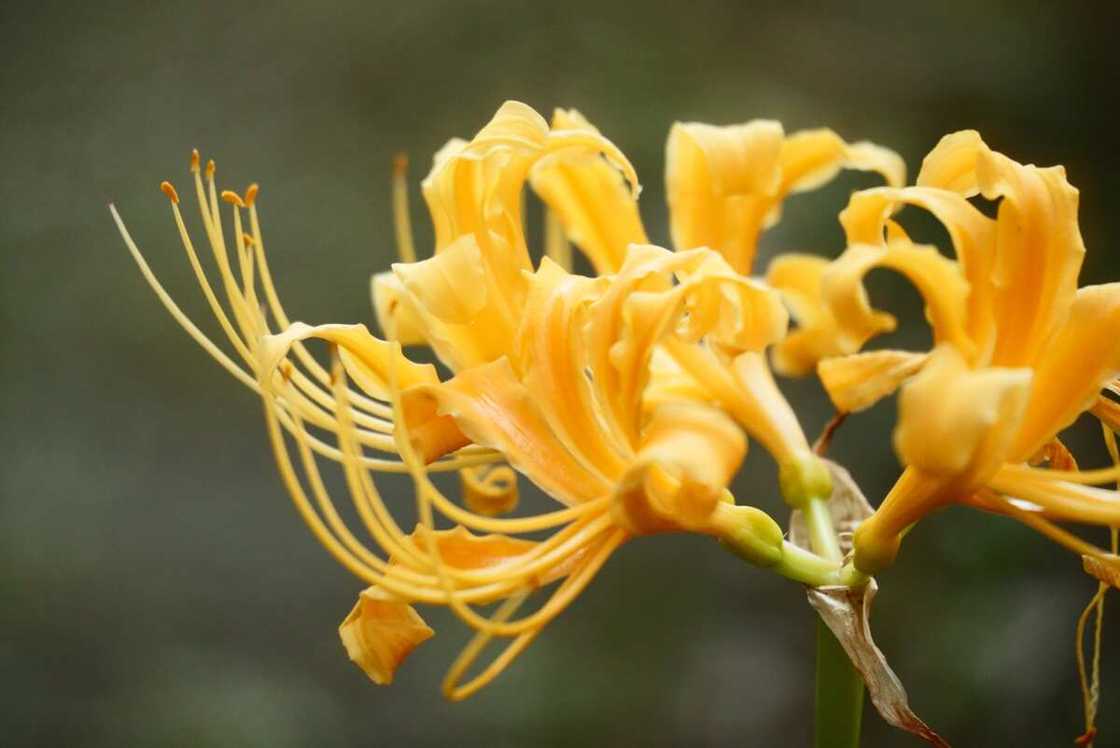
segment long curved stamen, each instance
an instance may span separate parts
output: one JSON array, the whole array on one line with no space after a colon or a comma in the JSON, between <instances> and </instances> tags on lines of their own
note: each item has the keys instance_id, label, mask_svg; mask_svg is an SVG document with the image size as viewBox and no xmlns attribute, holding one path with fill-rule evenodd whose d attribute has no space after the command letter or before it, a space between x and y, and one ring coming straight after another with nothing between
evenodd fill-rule
<instances>
[{"instance_id":1,"label":"long curved stamen","mask_svg":"<svg viewBox=\"0 0 1120 748\"><path fill-rule=\"evenodd\" d=\"M392 201L395 237L398 256L402 262L411 263L416 261L417 256L413 240L409 205L407 175L408 171L408 159L406 153L397 153L393 160Z\"/></svg>"}]
</instances>

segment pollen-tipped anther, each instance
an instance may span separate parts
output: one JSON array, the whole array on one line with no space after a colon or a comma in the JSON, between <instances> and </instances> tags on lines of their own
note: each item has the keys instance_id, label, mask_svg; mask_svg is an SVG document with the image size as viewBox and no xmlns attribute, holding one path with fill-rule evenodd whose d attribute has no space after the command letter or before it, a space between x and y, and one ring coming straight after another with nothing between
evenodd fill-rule
<instances>
[{"instance_id":1,"label":"pollen-tipped anther","mask_svg":"<svg viewBox=\"0 0 1120 748\"><path fill-rule=\"evenodd\" d=\"M198 173L200 169L200 154L197 148L192 149L190 161L190 173Z\"/></svg>"},{"instance_id":2,"label":"pollen-tipped anther","mask_svg":"<svg viewBox=\"0 0 1120 748\"><path fill-rule=\"evenodd\" d=\"M172 203L177 204L179 203L179 197L177 191L171 183L167 181L163 181L160 185L161 191L170 199Z\"/></svg>"},{"instance_id":3,"label":"pollen-tipped anther","mask_svg":"<svg viewBox=\"0 0 1120 748\"><path fill-rule=\"evenodd\" d=\"M236 206L240 208L246 207L245 203L237 193L231 190L223 190L221 193L221 199L225 202Z\"/></svg>"},{"instance_id":4,"label":"pollen-tipped anther","mask_svg":"<svg viewBox=\"0 0 1120 748\"><path fill-rule=\"evenodd\" d=\"M244 201L247 207L252 207L259 192L259 186L257 183L253 183L248 186L244 197Z\"/></svg>"}]
</instances>

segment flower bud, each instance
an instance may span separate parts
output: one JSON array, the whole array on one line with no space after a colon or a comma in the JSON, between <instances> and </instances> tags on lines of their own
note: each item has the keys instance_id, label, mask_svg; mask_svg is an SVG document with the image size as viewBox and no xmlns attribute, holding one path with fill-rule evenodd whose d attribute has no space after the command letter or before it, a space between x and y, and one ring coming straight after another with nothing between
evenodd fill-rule
<instances>
[{"instance_id":1,"label":"flower bud","mask_svg":"<svg viewBox=\"0 0 1120 748\"><path fill-rule=\"evenodd\" d=\"M729 514L722 523L724 525L720 540L727 549L747 562L762 567L775 566L782 559L784 534L776 521L763 511L754 507L744 506L730 506L722 505L720 510Z\"/></svg>"},{"instance_id":2,"label":"flower bud","mask_svg":"<svg viewBox=\"0 0 1120 748\"><path fill-rule=\"evenodd\" d=\"M824 462L816 454L806 451L796 454L780 466L779 477L779 486L786 503L795 508L801 508L809 498L827 499L832 494L832 479Z\"/></svg>"},{"instance_id":3,"label":"flower bud","mask_svg":"<svg viewBox=\"0 0 1120 748\"><path fill-rule=\"evenodd\" d=\"M872 576L893 565L901 544L901 534L884 534L873 516L855 530L853 542L854 546L854 565L860 572Z\"/></svg>"}]
</instances>

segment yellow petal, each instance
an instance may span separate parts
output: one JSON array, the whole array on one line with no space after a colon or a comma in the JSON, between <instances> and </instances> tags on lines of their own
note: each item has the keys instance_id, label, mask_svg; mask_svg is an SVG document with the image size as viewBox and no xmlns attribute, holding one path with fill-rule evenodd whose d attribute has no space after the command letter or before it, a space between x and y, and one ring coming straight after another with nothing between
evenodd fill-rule
<instances>
[{"instance_id":1,"label":"yellow petal","mask_svg":"<svg viewBox=\"0 0 1120 748\"><path fill-rule=\"evenodd\" d=\"M863 283L863 277L875 267L890 268L904 275L915 285L925 301L926 316L931 325L935 343L948 342L968 357L974 348L967 331L967 302L969 287L957 263L942 256L932 247L914 245L905 240L896 240L885 246L853 245L831 264L822 279L822 291L830 311L835 318L843 341L841 347L849 346L849 352L857 350L870 338L888 329L885 316L871 308Z\"/></svg>"},{"instance_id":2,"label":"yellow petal","mask_svg":"<svg viewBox=\"0 0 1120 748\"><path fill-rule=\"evenodd\" d=\"M601 477L587 470L556 436L534 401L534 397L517 378L506 358L491 363L466 369L445 383L413 388L401 395L407 400L404 415L411 431L414 425L410 415L425 411L454 421L455 426L474 443L500 451L515 469L530 479L548 494L565 503L573 504L610 494L609 484ZM429 447L420 451L429 459L438 455Z\"/></svg>"},{"instance_id":3,"label":"yellow petal","mask_svg":"<svg viewBox=\"0 0 1120 748\"><path fill-rule=\"evenodd\" d=\"M621 267L627 248L631 243L644 244L648 242L640 217L637 203L621 172L597 154L584 151L560 151L538 161L530 171L530 182L533 189L558 217L568 238L583 251L599 274L614 273ZM598 134L597 130L575 110L556 109L552 123L553 130L578 130Z\"/></svg>"},{"instance_id":4,"label":"yellow petal","mask_svg":"<svg viewBox=\"0 0 1120 748\"><path fill-rule=\"evenodd\" d=\"M504 103L493 118L469 143L453 142L438 154L433 170L422 184L422 191L429 207L436 233L436 252L465 234L475 234L488 261L502 259L506 264L521 268L529 268L529 258L521 228L520 194L530 168L539 158L564 149L575 149L591 153L601 153L624 174L634 193L638 193L638 182L632 166L614 145L592 130L550 130L544 119L529 106L511 101ZM491 257L487 243L491 233L504 239L507 249L504 258Z\"/></svg>"},{"instance_id":5,"label":"yellow petal","mask_svg":"<svg viewBox=\"0 0 1120 748\"><path fill-rule=\"evenodd\" d=\"M461 431L454 418L446 413L442 413L439 399L432 396L431 392L424 387L405 389L400 395L400 410L396 415L407 425L409 440L412 448L424 463L429 463L444 455L470 444L471 440Z\"/></svg>"},{"instance_id":6,"label":"yellow petal","mask_svg":"<svg viewBox=\"0 0 1120 748\"><path fill-rule=\"evenodd\" d=\"M395 341L403 345L415 345L427 342L421 319L399 278L392 271L374 274L371 279L371 291L373 304L379 327L387 340Z\"/></svg>"},{"instance_id":7,"label":"yellow petal","mask_svg":"<svg viewBox=\"0 0 1120 748\"><path fill-rule=\"evenodd\" d=\"M394 264L393 269L424 338L443 362L454 371L495 360L511 351L519 321L518 306L523 303L525 292L524 278L518 276L513 286L502 286L501 277L488 273L478 243L472 234L459 238L435 256L419 262Z\"/></svg>"},{"instance_id":8,"label":"yellow petal","mask_svg":"<svg viewBox=\"0 0 1120 748\"><path fill-rule=\"evenodd\" d=\"M360 595L355 606L339 628L340 638L350 658L378 685L390 684L399 665L417 646L433 636L434 632L407 602L396 600L377 587L371 587Z\"/></svg>"},{"instance_id":9,"label":"yellow petal","mask_svg":"<svg viewBox=\"0 0 1120 748\"><path fill-rule=\"evenodd\" d=\"M783 299L797 325L786 337L778 341L771 350L771 360L776 371L787 376L801 376L811 373L819 361L829 357L853 353L864 341L843 332L824 298L824 278L831 264L826 258L810 255L790 253L776 256L767 268L766 283L780 291ZM873 312L872 325L875 330L889 331L896 325L893 316L880 312ZM870 307L861 285L855 292L863 295L864 303Z\"/></svg>"},{"instance_id":10,"label":"yellow petal","mask_svg":"<svg viewBox=\"0 0 1120 748\"><path fill-rule=\"evenodd\" d=\"M822 383L837 409L842 412L856 412L872 406L882 398L892 394L907 379L920 370L928 357L924 354L893 350L880 350L824 360L818 365L818 373Z\"/></svg>"},{"instance_id":11,"label":"yellow petal","mask_svg":"<svg viewBox=\"0 0 1120 748\"><path fill-rule=\"evenodd\" d=\"M673 241L678 250L704 246L719 250L738 273L750 273L759 233L779 220L782 201L791 193L813 189L828 181L843 167L880 172L891 185L901 185L905 179L905 165L895 153L869 143L848 144L831 131L823 129L799 132L786 138L779 123L759 120L742 125L719 127L694 123L676 124L671 130L667 147L666 177Z\"/></svg>"},{"instance_id":12,"label":"yellow petal","mask_svg":"<svg viewBox=\"0 0 1120 748\"><path fill-rule=\"evenodd\" d=\"M632 245L622 270L590 308L587 330L588 355L596 394L609 424L620 432L622 441L635 447L642 414L642 398L649 380L649 363L656 345L670 335L691 343L704 338L732 352L761 349L783 335L789 320L777 294L767 287L734 272L721 257L707 248L673 253L653 246ZM673 286L674 275L681 283Z\"/></svg>"},{"instance_id":13,"label":"yellow petal","mask_svg":"<svg viewBox=\"0 0 1120 748\"><path fill-rule=\"evenodd\" d=\"M808 445L802 429L792 408L779 389L771 373L764 355L760 353L746 352L736 357L731 364L735 381L749 396L743 404L749 406L748 410L735 413L737 420L757 439L765 446L779 463L786 463L797 459L808 451Z\"/></svg>"},{"instance_id":14,"label":"yellow petal","mask_svg":"<svg viewBox=\"0 0 1120 748\"><path fill-rule=\"evenodd\" d=\"M694 123L677 123L671 128L666 151L666 185L673 245L680 250L709 247L721 253L738 273L749 273L759 233L776 197L781 181L780 165L783 131L778 122L758 120L747 124L723 127Z\"/></svg>"},{"instance_id":15,"label":"yellow petal","mask_svg":"<svg viewBox=\"0 0 1120 748\"><path fill-rule=\"evenodd\" d=\"M1094 405L1102 387L1120 371L1120 282L1106 285L1089 286L1078 290L1068 317L1063 325L1046 345L1044 357L1035 369L1034 386L1027 412L1014 452L1018 459L1026 459L1056 434L1073 423L1080 414Z\"/></svg>"},{"instance_id":16,"label":"yellow petal","mask_svg":"<svg viewBox=\"0 0 1120 748\"><path fill-rule=\"evenodd\" d=\"M1085 250L1077 221L1078 191L1068 183L1063 167L1042 168L1020 164L988 147L973 130L946 136L926 160L920 181L957 190L966 196L978 193L991 200L1001 199L997 218L992 273L995 290L993 302L998 338L991 362L998 365L1013 366L1029 364L1042 356L1050 335L1063 324L1076 291L1078 277Z\"/></svg>"},{"instance_id":17,"label":"yellow petal","mask_svg":"<svg viewBox=\"0 0 1120 748\"><path fill-rule=\"evenodd\" d=\"M650 378L643 394L643 407L646 417L663 404L680 401L689 401L701 403L708 402L711 397L710 393L661 348L655 349L649 365Z\"/></svg>"},{"instance_id":18,"label":"yellow petal","mask_svg":"<svg viewBox=\"0 0 1120 748\"><path fill-rule=\"evenodd\" d=\"M499 534L476 535L460 525L448 530L438 530L431 532L419 525L409 537L409 541L421 553L428 554L430 536L444 564L456 570L468 570L488 568L510 563L535 548L536 542Z\"/></svg>"},{"instance_id":19,"label":"yellow petal","mask_svg":"<svg viewBox=\"0 0 1120 748\"><path fill-rule=\"evenodd\" d=\"M629 445L617 437L614 430L604 427L601 406L587 372L594 370L588 354L584 332L588 306L600 296L608 278L591 279L570 274L546 258L531 279L531 287L518 336L517 359L526 388L537 395L537 402L553 433L587 470L611 482L620 474L631 456Z\"/></svg>"},{"instance_id":20,"label":"yellow petal","mask_svg":"<svg viewBox=\"0 0 1120 748\"><path fill-rule=\"evenodd\" d=\"M362 592L355 607L339 628L340 636L351 659L357 664L378 684L391 684L396 669L415 647L435 634L406 600L395 597L382 588L375 585ZM513 563L534 549L537 544L531 541L498 534L476 535L459 525L447 530L428 531L425 527L420 526L404 541L412 546L412 555L433 560L433 546L442 567L459 571L490 569ZM568 574L580 561L583 553L577 553L529 582L538 585L545 585ZM401 576L402 566L398 558L392 557L387 576ZM492 601L501 598L501 593L495 593Z\"/></svg>"},{"instance_id":21,"label":"yellow petal","mask_svg":"<svg viewBox=\"0 0 1120 748\"><path fill-rule=\"evenodd\" d=\"M972 355L979 361L987 361L995 342L995 327L993 301L995 290L992 277L994 258L995 224L959 194L935 187L912 187L903 189L875 188L856 192L840 216L849 245L860 244L879 245L884 243L884 229L889 239L905 239L905 232L889 217L902 205L913 205L928 211L941 222L948 232L959 264L969 289L966 304L965 326L972 343Z\"/></svg>"},{"instance_id":22,"label":"yellow petal","mask_svg":"<svg viewBox=\"0 0 1120 748\"><path fill-rule=\"evenodd\" d=\"M301 322L296 322L283 332L264 337L261 356L262 372L266 373L275 369L294 343L312 338L317 338L337 345L348 376L370 396L389 401L389 380L394 367L398 385L403 388L439 382L436 370L429 364L417 364L402 355L396 345L373 337L364 325L327 324L313 327Z\"/></svg>"},{"instance_id":23,"label":"yellow petal","mask_svg":"<svg viewBox=\"0 0 1120 748\"><path fill-rule=\"evenodd\" d=\"M433 169L421 185L436 230L436 262L410 271L397 265L398 274L412 272L413 278L402 277L402 282L418 300L415 304L424 318L425 333L439 357L456 371L510 354L528 287L524 273L532 268L523 230L522 191L530 170L540 159L562 153L566 159L601 158L623 174L635 197L639 189L633 168L617 148L591 128L550 130L545 120L528 105L507 101L470 142L452 141L437 155ZM446 253L457 253L455 260L441 260Z\"/></svg>"},{"instance_id":24,"label":"yellow petal","mask_svg":"<svg viewBox=\"0 0 1120 748\"><path fill-rule=\"evenodd\" d=\"M466 235L453 242L437 255L422 261L394 264L393 270L404 289L410 293L421 307L440 321L461 324L471 322L487 304L487 279L480 250L474 235Z\"/></svg>"},{"instance_id":25,"label":"yellow petal","mask_svg":"<svg viewBox=\"0 0 1120 748\"><path fill-rule=\"evenodd\" d=\"M725 491L728 483L737 471L746 452L746 440L738 426L720 410L699 404L673 403L658 408L643 431L643 443L636 460L618 485L614 497L613 512L617 522L632 532L647 533L674 530L704 531L710 529L711 518Z\"/></svg>"},{"instance_id":26,"label":"yellow petal","mask_svg":"<svg viewBox=\"0 0 1120 748\"><path fill-rule=\"evenodd\" d=\"M781 150L782 193L794 193L816 189L829 181L842 169L850 169L876 172L882 176L888 185L897 187L906 183L906 164L897 153L881 146L865 141L852 144L846 143L833 131L824 128L797 132L787 137Z\"/></svg>"},{"instance_id":27,"label":"yellow petal","mask_svg":"<svg viewBox=\"0 0 1120 748\"><path fill-rule=\"evenodd\" d=\"M895 433L895 445L904 463L928 474L954 477L962 494L976 482L986 480L1007 460L1026 409L1031 387L1032 372L1028 369L1011 369L990 367L969 371L964 360L954 348L942 345L933 350L922 370L902 389L899 406L899 420Z\"/></svg>"}]
</instances>

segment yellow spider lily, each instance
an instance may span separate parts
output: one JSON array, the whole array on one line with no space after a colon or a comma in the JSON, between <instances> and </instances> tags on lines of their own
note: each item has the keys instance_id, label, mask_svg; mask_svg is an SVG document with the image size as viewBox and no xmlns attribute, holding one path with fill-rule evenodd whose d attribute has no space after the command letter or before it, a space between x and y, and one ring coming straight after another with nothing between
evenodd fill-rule
<instances>
[{"instance_id":1,"label":"yellow spider lily","mask_svg":"<svg viewBox=\"0 0 1120 748\"><path fill-rule=\"evenodd\" d=\"M444 687L449 698L464 698L489 682L587 585L612 552L633 535L672 531L700 532L718 537L744 558L806 583L835 584L848 580L832 547L823 558L784 541L780 527L760 509L735 505L726 488L746 452L745 428L779 459L786 496L805 500L810 522L820 524L829 481L765 366L765 349L786 334L787 315L775 291L734 271L722 254L706 247L673 252L644 244L615 245L624 232L596 224L572 207L566 212L571 238L580 240L607 274L594 278L579 277L547 258L533 271L522 228L520 194L527 179L560 204L579 187L623 190L630 201L639 189L629 162L574 112L557 116L570 128L551 128L526 106L510 102L469 142L455 140L441 151L423 189L436 226L436 254L418 262L408 240L407 209L398 191L397 231L405 261L374 280L378 314L392 342L374 338L363 325L308 325L290 320L279 299L266 259L254 184L243 194L217 190L212 162L203 170L196 152L191 165L203 229L221 279L224 306L207 277L185 224L175 187L163 183L189 261L212 312L242 363L235 362L188 319L158 282L116 212L112 212L126 243L155 293L185 330L232 375L261 396L279 471L293 501L314 535L343 565L369 585L339 630L350 657L377 683L389 683L402 660L433 633L412 605L448 605L477 635L449 671ZM409 473L414 481L418 525L406 534L373 482L373 472ZM542 515L499 517L515 504L516 480L504 460L563 505ZM367 546L344 521L323 477L320 460L340 466L358 519L381 553ZM427 342L454 375L448 379L402 355L402 342ZM467 509L452 501L435 484L433 473L460 471ZM494 661L465 683L467 672L493 636L511 640ZM516 610L539 590L555 587L538 610L514 620ZM332 354L328 366L317 361L305 343L325 340ZM231 247L220 214L220 200L229 203L233 226ZM517 536L552 531L541 541Z\"/></svg>"},{"instance_id":2,"label":"yellow spider lily","mask_svg":"<svg viewBox=\"0 0 1120 748\"><path fill-rule=\"evenodd\" d=\"M871 574L892 562L904 530L928 512L954 501L1010 514L1083 554L1103 553L1048 521L1052 519L1111 525L1120 524L1120 495L1085 485L1109 480L1115 471L1044 470L1031 465L1063 451L1052 448L1056 435L1097 402L1101 389L1120 369L1120 284L1076 287L1084 251L1077 220L1078 194L1059 167L1024 166L989 148L974 131L947 135L926 158L915 187L870 189L856 193L841 216L850 248L826 268L812 261L816 274L803 299L816 325L806 334L826 338L845 356L822 361L818 372L840 410L862 410L904 382L894 443L907 468L874 516L857 530L855 564ZM862 276L875 267L888 267L910 278L923 297L935 341L932 352L879 351L852 354L871 337L894 326L891 316L871 309L862 286ZM890 216L905 203L927 209L945 225L954 246L956 261L944 258L933 248L915 246ZM996 218L989 218L968 200L976 195L999 202ZM1115 410L1107 400L1096 406L1105 416ZM800 260L793 259L783 272L793 272Z\"/></svg>"},{"instance_id":3,"label":"yellow spider lily","mask_svg":"<svg viewBox=\"0 0 1120 748\"><path fill-rule=\"evenodd\" d=\"M434 257L417 263L412 245L403 169L395 178L395 218L403 262L373 278L374 303L382 331L402 344L428 343L452 371L510 354L512 319L522 307L529 262L522 233L519 191L526 178L547 207L551 226L564 232L552 231L548 254L567 270L563 237L577 244L600 274L619 273L627 257L627 247L648 242L638 211L636 178L625 159L576 111L556 110L551 129L532 109L510 101L472 141L451 140L436 156L432 171L423 182L423 193L438 232ZM673 240L678 252L703 247L718 252L736 273L749 273L760 231L777 222L785 196L820 186L844 167L878 172L893 186L905 180L904 163L895 153L869 143L848 144L830 130L809 130L786 136L778 122L760 120L726 128L687 122L674 125L668 140L666 176ZM682 347L670 340L654 352L647 403L688 393L715 401L773 453L787 475L799 475L815 464L795 417L773 382L762 355L740 356L733 362L713 347ZM598 148L572 148L575 142L597 144ZM781 335L770 339L782 350Z\"/></svg>"}]
</instances>

